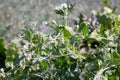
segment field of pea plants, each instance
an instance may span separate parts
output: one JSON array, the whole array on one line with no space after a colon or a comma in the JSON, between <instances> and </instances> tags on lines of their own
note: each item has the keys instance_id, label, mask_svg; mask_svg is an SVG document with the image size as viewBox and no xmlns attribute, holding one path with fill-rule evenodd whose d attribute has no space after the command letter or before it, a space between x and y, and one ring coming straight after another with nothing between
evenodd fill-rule
<instances>
[{"instance_id":1,"label":"field of pea plants","mask_svg":"<svg viewBox=\"0 0 120 80\"><path fill-rule=\"evenodd\" d=\"M83 2L88 4L88 7L91 5L90 0L85 2L81 0L82 3L79 3L78 0L72 1L66 0L68 1L61 0L58 2L56 0L51 3L49 0L47 5L46 2L41 3L41 5L45 5L48 7L41 8L35 7L41 2L36 3L32 0L30 0L28 4L32 4L32 7L24 6L20 9L20 5L26 4L26 0L20 0L23 2L18 5L14 5L21 1L14 1L13 5L12 0L8 2L13 6L9 7L3 6L9 4L4 0L0 0L4 5L1 5L0 8L1 10L0 13L5 15L0 17L1 18L0 23L0 80L120 80L120 25L120 21L119 8L118 6L119 0L115 0L115 3L113 3L113 0L101 0L101 2L98 0L93 0L94 4L97 6L93 8L91 7L87 9L83 3ZM39 8L41 12L36 12ZM43 15L38 18L39 14ZM99 5L95 4L99 2ZM84 5L83 7L79 5ZM11 12L6 12L10 10ZM14 15L12 12L15 12ZM33 12L31 13L31 9ZM53 6L54 3L54 8Z\"/></svg>"}]
</instances>

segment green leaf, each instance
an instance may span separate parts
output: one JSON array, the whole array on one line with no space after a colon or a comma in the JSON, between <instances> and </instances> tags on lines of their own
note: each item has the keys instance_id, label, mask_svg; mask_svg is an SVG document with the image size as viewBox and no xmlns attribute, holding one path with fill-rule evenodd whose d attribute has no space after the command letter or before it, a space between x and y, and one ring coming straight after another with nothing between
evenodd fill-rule
<instances>
[{"instance_id":1,"label":"green leaf","mask_svg":"<svg viewBox=\"0 0 120 80\"><path fill-rule=\"evenodd\" d=\"M105 29L103 25L100 25L100 29L99 34L102 34L100 35L104 36L104 33Z\"/></svg>"},{"instance_id":2,"label":"green leaf","mask_svg":"<svg viewBox=\"0 0 120 80\"><path fill-rule=\"evenodd\" d=\"M4 40L1 38L0 39L0 52L1 54L5 52L6 49L5 48Z\"/></svg>"},{"instance_id":3,"label":"green leaf","mask_svg":"<svg viewBox=\"0 0 120 80\"><path fill-rule=\"evenodd\" d=\"M4 41L1 37L0 39L0 68L4 68L5 66L5 61L6 57L5 50L6 52Z\"/></svg>"},{"instance_id":4,"label":"green leaf","mask_svg":"<svg viewBox=\"0 0 120 80\"><path fill-rule=\"evenodd\" d=\"M108 7L111 7L108 2L110 0L103 0L103 4Z\"/></svg>"},{"instance_id":5,"label":"green leaf","mask_svg":"<svg viewBox=\"0 0 120 80\"><path fill-rule=\"evenodd\" d=\"M111 65L120 65L120 58L116 59L118 58L111 60L113 61L110 60Z\"/></svg>"},{"instance_id":6,"label":"green leaf","mask_svg":"<svg viewBox=\"0 0 120 80\"><path fill-rule=\"evenodd\" d=\"M116 76L114 75L108 75L108 79L111 80L116 80Z\"/></svg>"},{"instance_id":7,"label":"green leaf","mask_svg":"<svg viewBox=\"0 0 120 80\"><path fill-rule=\"evenodd\" d=\"M112 17L106 14L99 14L95 17L97 17L97 21L101 24L103 25L105 30L108 29L110 29L113 22L113 19L111 18Z\"/></svg>"},{"instance_id":8,"label":"green leaf","mask_svg":"<svg viewBox=\"0 0 120 80\"><path fill-rule=\"evenodd\" d=\"M79 27L78 31L82 33L83 36L87 36L88 35L89 25L87 22L84 22L80 24Z\"/></svg>"},{"instance_id":9,"label":"green leaf","mask_svg":"<svg viewBox=\"0 0 120 80\"><path fill-rule=\"evenodd\" d=\"M77 65L76 61L75 63L71 64L70 68L71 72L75 70Z\"/></svg>"},{"instance_id":10,"label":"green leaf","mask_svg":"<svg viewBox=\"0 0 120 80\"><path fill-rule=\"evenodd\" d=\"M64 37L68 38L67 37L69 38L71 36L70 32L66 29L63 30L64 36Z\"/></svg>"},{"instance_id":11,"label":"green leaf","mask_svg":"<svg viewBox=\"0 0 120 80\"><path fill-rule=\"evenodd\" d=\"M29 28L22 30L22 34L26 40L30 41L28 42L32 42L32 41L34 30L32 28Z\"/></svg>"},{"instance_id":12,"label":"green leaf","mask_svg":"<svg viewBox=\"0 0 120 80\"><path fill-rule=\"evenodd\" d=\"M68 28L64 28L63 30L64 36L64 38L69 39L71 36L70 30Z\"/></svg>"},{"instance_id":13,"label":"green leaf","mask_svg":"<svg viewBox=\"0 0 120 80\"><path fill-rule=\"evenodd\" d=\"M118 44L117 47L117 51L120 55L120 44Z\"/></svg>"},{"instance_id":14,"label":"green leaf","mask_svg":"<svg viewBox=\"0 0 120 80\"><path fill-rule=\"evenodd\" d=\"M119 59L120 58L120 54L118 53L111 53L111 58L113 59L117 59L118 58Z\"/></svg>"},{"instance_id":15,"label":"green leaf","mask_svg":"<svg viewBox=\"0 0 120 80\"><path fill-rule=\"evenodd\" d=\"M119 21L117 17L114 19L114 25L115 29L114 27L115 31L116 32L118 33L119 31Z\"/></svg>"},{"instance_id":16,"label":"green leaf","mask_svg":"<svg viewBox=\"0 0 120 80\"><path fill-rule=\"evenodd\" d=\"M64 16L65 13L64 12L61 8L60 10L54 10L56 14L58 14L62 16Z\"/></svg>"}]
</instances>

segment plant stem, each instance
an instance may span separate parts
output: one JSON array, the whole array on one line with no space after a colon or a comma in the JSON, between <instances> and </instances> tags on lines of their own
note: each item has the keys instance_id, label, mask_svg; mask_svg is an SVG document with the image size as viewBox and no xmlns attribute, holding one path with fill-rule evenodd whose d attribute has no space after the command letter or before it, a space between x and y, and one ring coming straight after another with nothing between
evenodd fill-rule
<instances>
[{"instance_id":1,"label":"plant stem","mask_svg":"<svg viewBox=\"0 0 120 80\"><path fill-rule=\"evenodd\" d=\"M65 27L67 27L67 16L68 14L66 9L64 17L65 23Z\"/></svg>"},{"instance_id":2,"label":"plant stem","mask_svg":"<svg viewBox=\"0 0 120 80\"><path fill-rule=\"evenodd\" d=\"M65 18L65 27L67 27L67 16L63 17Z\"/></svg>"}]
</instances>

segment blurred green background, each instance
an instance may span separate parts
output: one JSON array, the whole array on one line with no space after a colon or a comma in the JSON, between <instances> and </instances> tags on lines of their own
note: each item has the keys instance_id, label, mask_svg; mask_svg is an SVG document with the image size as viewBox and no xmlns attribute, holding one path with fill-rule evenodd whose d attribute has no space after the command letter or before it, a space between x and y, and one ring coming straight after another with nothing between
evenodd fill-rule
<instances>
[{"instance_id":1,"label":"blurred green background","mask_svg":"<svg viewBox=\"0 0 120 80\"><path fill-rule=\"evenodd\" d=\"M58 21L59 23L60 16L56 15L53 10L54 10L54 7L60 5L62 3L68 3L66 4L72 3L76 3L76 5L75 10L71 13L73 14L69 15L69 19L67 20L73 20L80 14L78 13L83 13L88 16L90 16L90 11L93 10L99 10L103 7L102 0L0 0L0 37L4 37L6 41L6 43L8 42L16 36L18 35L19 30L27 26L27 25L31 23L29 22L33 22L37 21L38 22L37 25L36 24L38 30L40 30L42 25L43 21L49 21L47 22L54 20L54 19ZM114 6L118 7L118 15L120 7L119 9L120 0L109 0L110 5L114 7Z\"/></svg>"}]
</instances>

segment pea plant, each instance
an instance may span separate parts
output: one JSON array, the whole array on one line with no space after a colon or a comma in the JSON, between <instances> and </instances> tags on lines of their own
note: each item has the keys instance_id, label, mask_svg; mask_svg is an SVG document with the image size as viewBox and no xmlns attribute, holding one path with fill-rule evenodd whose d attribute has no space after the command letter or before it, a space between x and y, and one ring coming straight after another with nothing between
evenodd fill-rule
<instances>
[{"instance_id":1,"label":"pea plant","mask_svg":"<svg viewBox=\"0 0 120 80\"><path fill-rule=\"evenodd\" d=\"M62 24L57 23L57 21L54 21L48 25L50 27L54 29L54 32L50 34L44 34L39 31L35 29L34 25L28 27L20 31L20 33L17 38L13 39L8 48L6 50L3 44L3 40L1 38L0 43L3 45L0 51L4 51L0 53L6 54L5 67L1 67L0 70L0 79L5 80L119 80L120 78L120 40L119 42L120 36L120 17L114 13L113 9L112 9L108 7L104 7L102 11L100 12L93 11L90 18L85 18L85 17L81 12L79 16L78 15L78 20L74 20L73 23L75 23L74 28L72 27L68 27L70 26L67 20L69 16L69 15L73 10L75 8L75 4L68 5L64 2L62 5L55 7L55 13L59 15L64 18L63 19L64 23Z\"/></svg>"}]
</instances>

